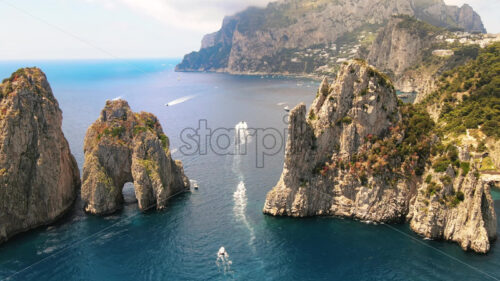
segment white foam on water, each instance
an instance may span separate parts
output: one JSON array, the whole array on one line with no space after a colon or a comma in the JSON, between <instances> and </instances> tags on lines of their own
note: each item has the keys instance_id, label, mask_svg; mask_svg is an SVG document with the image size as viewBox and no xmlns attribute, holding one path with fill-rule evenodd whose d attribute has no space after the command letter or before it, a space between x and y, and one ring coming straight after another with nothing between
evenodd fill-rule
<instances>
[{"instance_id":1,"label":"white foam on water","mask_svg":"<svg viewBox=\"0 0 500 281\"><path fill-rule=\"evenodd\" d=\"M241 171L241 156L247 153L246 145L251 141L251 137L249 133L248 124L243 121L238 123L235 127L234 146L234 152L233 165L232 169L234 173L236 173L239 177L241 181L243 177Z\"/></svg>"},{"instance_id":2,"label":"white foam on water","mask_svg":"<svg viewBox=\"0 0 500 281\"><path fill-rule=\"evenodd\" d=\"M246 189L244 181L244 177L241 168L241 164L242 146L247 144L251 139L249 132L248 125L246 122L242 121L235 126L235 152L233 160L233 172L237 175L240 182L239 183L233 195L234 205L233 211L235 216L238 221L242 222L249 232L250 237L249 244L255 252L253 244L255 239L255 235L254 230L247 219L246 212L248 201L246 193Z\"/></svg>"},{"instance_id":3,"label":"white foam on water","mask_svg":"<svg viewBox=\"0 0 500 281\"><path fill-rule=\"evenodd\" d=\"M249 133L248 126L247 122L242 121L235 126L235 143L236 149L237 149L241 148L241 145L245 145L249 142L251 141L251 137Z\"/></svg>"},{"instance_id":4,"label":"white foam on water","mask_svg":"<svg viewBox=\"0 0 500 281\"><path fill-rule=\"evenodd\" d=\"M234 207L233 209L235 217L245 225L249 231L250 237L249 245L253 245L255 239L255 235L254 230L247 219L246 212L248 201L245 184L242 180L238 185L236 190L233 195L234 203Z\"/></svg>"},{"instance_id":5,"label":"white foam on water","mask_svg":"<svg viewBox=\"0 0 500 281\"><path fill-rule=\"evenodd\" d=\"M283 106L287 104L286 102L281 102L276 105L280 106Z\"/></svg>"},{"instance_id":6,"label":"white foam on water","mask_svg":"<svg viewBox=\"0 0 500 281\"><path fill-rule=\"evenodd\" d=\"M234 200L235 204L234 209L235 216L242 221L245 221L246 219L245 213L247 205L246 187L243 181L241 181L238 185L236 190L233 195Z\"/></svg>"},{"instance_id":7,"label":"white foam on water","mask_svg":"<svg viewBox=\"0 0 500 281\"><path fill-rule=\"evenodd\" d=\"M58 249L56 246L52 246L48 247L42 250L37 251L37 255L47 254L51 254L52 253Z\"/></svg>"},{"instance_id":8,"label":"white foam on water","mask_svg":"<svg viewBox=\"0 0 500 281\"><path fill-rule=\"evenodd\" d=\"M192 95L190 96L180 97L182 98L177 99L165 104L165 106L172 106L180 104L190 100L194 98L196 96Z\"/></svg>"}]
</instances>

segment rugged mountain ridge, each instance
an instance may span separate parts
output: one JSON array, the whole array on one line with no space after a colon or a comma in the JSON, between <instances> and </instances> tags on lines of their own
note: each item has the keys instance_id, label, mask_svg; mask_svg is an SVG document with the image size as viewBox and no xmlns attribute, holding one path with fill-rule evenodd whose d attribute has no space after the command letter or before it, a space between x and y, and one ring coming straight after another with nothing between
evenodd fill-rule
<instances>
[{"instance_id":1,"label":"rugged mountain ridge","mask_svg":"<svg viewBox=\"0 0 500 281\"><path fill-rule=\"evenodd\" d=\"M289 0L271 3L265 8L250 8L233 16L225 18L221 29L217 32L204 37L200 51L186 55L181 63L176 67L176 71L206 71L251 74L262 73L305 74L314 72L333 63L361 52L368 47L373 34L395 14L411 15L436 25L455 29L461 28L467 31L486 32L479 17L468 4L461 7L448 6L441 0L424 1L420 0L375 1L367 0L344 0L340 1L326 0L317 1Z\"/></svg>"},{"instance_id":2,"label":"rugged mountain ridge","mask_svg":"<svg viewBox=\"0 0 500 281\"><path fill-rule=\"evenodd\" d=\"M268 193L263 211L268 215L301 217L310 216L339 216L379 222L394 222L409 221L412 229L425 237L455 241L464 249L484 253L489 251L491 242L496 238L496 217L490 193L490 183L477 176L478 168L464 152L459 161L455 144L444 147L439 137L433 133L434 123L425 111L399 102L389 78L361 60L344 63L335 83L330 85L324 80L307 115L305 105L300 105L291 111L287 146L283 173L277 185ZM457 169L453 163L469 167L467 171Z\"/></svg>"},{"instance_id":3,"label":"rugged mountain ridge","mask_svg":"<svg viewBox=\"0 0 500 281\"><path fill-rule=\"evenodd\" d=\"M90 126L87 132L84 145L85 161L83 171L83 180L81 196L85 204L85 211L92 214L103 215L111 214L122 208L123 202L122 188L126 182L133 182L140 210L147 210L153 207L160 209L165 208L170 197L189 189L189 181L184 173L182 162L172 160L169 145L169 139L164 133L158 120L153 114L144 112L138 113L133 113L127 102L123 100L107 101L99 119Z\"/></svg>"},{"instance_id":4,"label":"rugged mountain ridge","mask_svg":"<svg viewBox=\"0 0 500 281\"><path fill-rule=\"evenodd\" d=\"M389 75L394 82L397 89L403 92L413 92L418 94L415 102L419 102L436 89L438 85L437 80L443 73L476 58L480 49L500 40L497 35L485 34L473 34L461 32L453 32L407 16L394 16L389 21L387 25L381 30L372 44L366 57L368 62Z\"/></svg>"},{"instance_id":5,"label":"rugged mountain ridge","mask_svg":"<svg viewBox=\"0 0 500 281\"><path fill-rule=\"evenodd\" d=\"M0 85L0 243L5 241L13 235L44 225L52 223L67 212L72 206L77 196L80 180L79 170L61 128L62 122L62 113L43 72L37 68L25 68L17 71Z\"/></svg>"}]
</instances>

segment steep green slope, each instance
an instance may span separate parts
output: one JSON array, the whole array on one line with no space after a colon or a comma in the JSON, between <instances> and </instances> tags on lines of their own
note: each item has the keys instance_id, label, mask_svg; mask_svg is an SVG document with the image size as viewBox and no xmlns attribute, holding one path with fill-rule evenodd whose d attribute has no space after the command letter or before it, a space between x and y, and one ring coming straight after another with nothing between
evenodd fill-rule
<instances>
[{"instance_id":1,"label":"steep green slope","mask_svg":"<svg viewBox=\"0 0 500 281\"><path fill-rule=\"evenodd\" d=\"M469 50L472 52L478 52L477 58L462 66L457 67L444 73L439 80L438 85L438 89L429 96L422 104L428 106L435 104L439 104L438 110L439 114L440 127L443 133L464 134L469 129L478 129L488 137L500 138L500 42L479 50Z\"/></svg>"}]
</instances>

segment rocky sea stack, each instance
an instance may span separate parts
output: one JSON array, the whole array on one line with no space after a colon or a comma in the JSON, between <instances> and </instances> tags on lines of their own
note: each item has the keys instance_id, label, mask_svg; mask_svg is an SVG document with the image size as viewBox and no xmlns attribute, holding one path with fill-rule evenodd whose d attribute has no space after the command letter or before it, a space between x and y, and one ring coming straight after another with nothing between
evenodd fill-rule
<instances>
[{"instance_id":1,"label":"rocky sea stack","mask_svg":"<svg viewBox=\"0 0 500 281\"><path fill-rule=\"evenodd\" d=\"M0 242L4 242L13 235L44 225L52 223L70 209L77 196L77 192L80 185L80 176L77 164L61 129L62 121L62 113L43 72L37 68L25 68L17 71L0 85Z\"/></svg>"},{"instance_id":2,"label":"rocky sea stack","mask_svg":"<svg viewBox=\"0 0 500 281\"><path fill-rule=\"evenodd\" d=\"M99 119L91 125L87 132L84 145L85 161L83 172L82 199L85 204L85 210L89 213L100 215L112 214L123 206L122 188L126 182L133 182L140 210L146 210L156 206L159 210L165 207L169 198L189 188L189 182L183 171L182 162L172 160L169 148L169 138L164 134L158 119L152 114L143 112L139 113L132 112L127 102L123 100L107 101Z\"/></svg>"},{"instance_id":3,"label":"rocky sea stack","mask_svg":"<svg viewBox=\"0 0 500 281\"><path fill-rule=\"evenodd\" d=\"M400 222L409 221L412 229L425 237L457 241L464 249L484 253L488 252L496 234L496 217L490 192L490 185L478 177L477 168L466 154L457 155L458 148L452 145L443 148L439 138L432 131L434 124L425 110L419 110L411 105L404 105L398 99L390 79L362 60L352 60L341 67L337 80L332 86L324 79L307 116L305 105L300 105L291 111L288 139L283 173L279 182L268 194L263 212L270 215L299 217L314 216L338 216L378 222ZM438 168L431 163L448 157L452 160ZM467 163L470 170L462 171L450 162Z\"/></svg>"}]
</instances>

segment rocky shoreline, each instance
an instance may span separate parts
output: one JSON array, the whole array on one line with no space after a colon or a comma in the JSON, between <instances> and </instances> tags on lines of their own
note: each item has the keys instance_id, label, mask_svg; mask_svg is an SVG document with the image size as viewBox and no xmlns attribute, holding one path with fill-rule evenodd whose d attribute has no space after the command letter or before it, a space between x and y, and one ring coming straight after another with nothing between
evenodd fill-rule
<instances>
[{"instance_id":1,"label":"rocky shoreline","mask_svg":"<svg viewBox=\"0 0 500 281\"><path fill-rule=\"evenodd\" d=\"M426 238L457 242L464 250L487 254L496 238L497 221L491 191L493 181L481 176L481 166L477 159L486 157L470 150L477 150L478 144L471 146L461 142L444 143L434 129L441 115L434 107L443 101L415 106L400 102L390 78L363 60L357 59L343 63L336 80L332 84L324 77L309 111L303 103L290 112L289 137L287 143L283 172L278 183L267 195L263 211L266 215L300 217L321 216L344 217L364 221L385 223L408 222L414 232ZM62 217L74 204L80 190L85 212L95 215L109 215L123 209L122 187L129 182L133 182L139 209L145 211L152 208L165 209L170 198L189 190L190 186L181 162L172 159L169 139L164 133L157 116L146 112L134 113L127 102L121 99L107 101L99 117L88 129L84 145L85 161L81 183L78 167L61 129L62 113L43 72L35 67L19 70L0 84L0 180L0 244L19 233L53 223ZM488 140L483 149L492 155L494 164L498 165L498 143Z\"/></svg>"},{"instance_id":2,"label":"rocky shoreline","mask_svg":"<svg viewBox=\"0 0 500 281\"><path fill-rule=\"evenodd\" d=\"M325 78L319 90L316 98L307 114L305 105L300 105L291 111L289 130L283 173L277 185L268 193L263 211L267 215L300 217L317 216L340 216L367 221L391 223L408 221L415 232L427 238L455 241L465 250L470 250L480 253L487 253L490 248L490 243L496 239L496 217L490 192L490 184L476 177L477 167L471 164L471 171L457 173L451 165L443 172L437 172L429 163L434 157L429 153L440 140L431 132L432 120L424 114L414 110L413 106L399 104L392 81L362 60L353 60L342 67L336 82L331 86ZM472 159L462 154L460 160L468 164ZM421 131L415 133L412 124Z\"/></svg>"},{"instance_id":3,"label":"rocky shoreline","mask_svg":"<svg viewBox=\"0 0 500 281\"><path fill-rule=\"evenodd\" d=\"M189 189L189 181L184 174L182 163L171 158L168 137L164 134L157 118L149 113L133 113L125 100L108 101L100 119L89 129L85 144L85 165L83 171L83 185L81 185L80 172L62 130L62 112L44 73L39 68L22 68L0 83L0 244L16 235L57 221L73 208L81 189L81 197L84 202L86 211L93 214L105 215L113 213L121 208L123 200L122 190L124 183L133 180L140 210L146 210L155 207L160 210L165 207L169 198Z\"/></svg>"}]
</instances>

